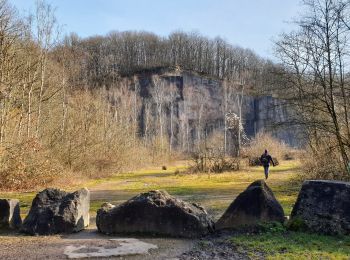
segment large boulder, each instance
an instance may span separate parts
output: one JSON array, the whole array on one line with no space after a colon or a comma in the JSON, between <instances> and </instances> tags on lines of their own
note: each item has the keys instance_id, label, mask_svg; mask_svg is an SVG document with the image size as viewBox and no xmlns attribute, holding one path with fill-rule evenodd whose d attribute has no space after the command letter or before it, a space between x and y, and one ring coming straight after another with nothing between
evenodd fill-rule
<instances>
[{"instance_id":1,"label":"large boulder","mask_svg":"<svg viewBox=\"0 0 350 260\"><path fill-rule=\"evenodd\" d=\"M294 207L291 214L291 218L288 225L293 228L300 229L304 228L314 232L333 235L340 234L350 234L350 182L311 180L304 182Z\"/></svg>"},{"instance_id":2,"label":"large boulder","mask_svg":"<svg viewBox=\"0 0 350 260\"><path fill-rule=\"evenodd\" d=\"M15 229L20 227L22 222L20 215L20 210L19 201L15 199L0 199L0 228L10 228Z\"/></svg>"},{"instance_id":3,"label":"large boulder","mask_svg":"<svg viewBox=\"0 0 350 260\"><path fill-rule=\"evenodd\" d=\"M252 226L257 224L260 222L271 222L275 221L283 223L285 218L283 209L274 196L273 192L271 190L263 180L254 181L243 193L239 194L215 225L216 229L237 228L244 226Z\"/></svg>"},{"instance_id":4,"label":"large boulder","mask_svg":"<svg viewBox=\"0 0 350 260\"><path fill-rule=\"evenodd\" d=\"M97 212L96 224L99 231L106 234L119 233L133 233L159 235L177 237L196 237L204 235L214 230L214 226L212 221L205 209L196 204L191 204L170 196L167 192L155 190L145 193L139 195L118 206L113 205L108 203L103 205Z\"/></svg>"},{"instance_id":5,"label":"large boulder","mask_svg":"<svg viewBox=\"0 0 350 260\"><path fill-rule=\"evenodd\" d=\"M37 194L32 203L32 205L28 215L24 220L21 231L33 235L48 235L62 233L68 233L77 232L89 225L89 213L90 195L88 190L85 188L72 193L69 193L56 189L46 189Z\"/></svg>"}]
</instances>

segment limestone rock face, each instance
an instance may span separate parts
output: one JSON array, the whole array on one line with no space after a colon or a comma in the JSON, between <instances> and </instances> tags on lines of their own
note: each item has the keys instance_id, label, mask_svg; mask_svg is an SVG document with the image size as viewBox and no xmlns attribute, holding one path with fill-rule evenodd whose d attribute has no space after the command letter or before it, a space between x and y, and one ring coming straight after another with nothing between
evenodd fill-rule
<instances>
[{"instance_id":1,"label":"limestone rock face","mask_svg":"<svg viewBox=\"0 0 350 260\"><path fill-rule=\"evenodd\" d=\"M133 233L159 235L177 237L196 237L204 235L214 230L214 226L212 221L205 209L196 204L191 204L178 199L170 195L166 192L157 190L141 194L116 207L108 203L103 205L101 209L98 210L97 214L96 223L99 231L106 234L121 233Z\"/></svg>"},{"instance_id":2,"label":"limestone rock face","mask_svg":"<svg viewBox=\"0 0 350 260\"><path fill-rule=\"evenodd\" d=\"M37 194L32 203L32 205L28 215L24 220L21 231L33 235L48 235L62 233L68 233L77 232L89 225L89 213L90 195L88 190L85 188L72 193L68 193L57 189L46 189Z\"/></svg>"},{"instance_id":3,"label":"limestone rock face","mask_svg":"<svg viewBox=\"0 0 350 260\"><path fill-rule=\"evenodd\" d=\"M15 199L0 199L0 228L10 228L14 229L19 228L22 222L20 215L20 210L19 201Z\"/></svg>"},{"instance_id":4,"label":"limestone rock face","mask_svg":"<svg viewBox=\"0 0 350 260\"><path fill-rule=\"evenodd\" d=\"M255 225L260 222L269 222L273 221L284 222L284 210L274 196L273 192L271 190L263 180L254 181L243 193L239 194L216 224L216 229L235 228L246 226Z\"/></svg>"},{"instance_id":5,"label":"limestone rock face","mask_svg":"<svg viewBox=\"0 0 350 260\"><path fill-rule=\"evenodd\" d=\"M309 230L314 232L333 235L342 234L350 234L350 182L314 180L309 181L305 181L303 184L296 203L291 214L291 223L294 221L301 222L304 227Z\"/></svg>"}]
</instances>

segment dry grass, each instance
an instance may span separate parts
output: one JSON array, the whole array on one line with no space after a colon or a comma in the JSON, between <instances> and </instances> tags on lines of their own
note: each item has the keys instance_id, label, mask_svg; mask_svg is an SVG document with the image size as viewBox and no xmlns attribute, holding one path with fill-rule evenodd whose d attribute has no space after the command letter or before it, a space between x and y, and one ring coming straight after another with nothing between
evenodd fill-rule
<instances>
[{"instance_id":1,"label":"dry grass","mask_svg":"<svg viewBox=\"0 0 350 260\"><path fill-rule=\"evenodd\" d=\"M252 139L249 145L243 149L242 154L249 158L259 158L266 148L270 155L278 159L278 161L285 159L295 159L296 155L295 150L291 148L277 139L273 137L269 134L264 132L259 132L254 139Z\"/></svg>"},{"instance_id":2,"label":"dry grass","mask_svg":"<svg viewBox=\"0 0 350 260\"><path fill-rule=\"evenodd\" d=\"M324 145L321 150L315 151L308 150L304 152L303 156L301 161L303 170L298 176L299 180L312 179L342 180L347 181L350 181L350 176L348 172L344 172L342 165L341 157L338 151L334 149L328 149Z\"/></svg>"},{"instance_id":3,"label":"dry grass","mask_svg":"<svg viewBox=\"0 0 350 260\"><path fill-rule=\"evenodd\" d=\"M229 172L213 174L188 174L184 173L188 167L183 161L181 165L172 166L168 166L166 170L152 168L128 173L116 174L112 177L87 181L76 186L71 186L66 190L74 190L86 185L91 191L91 211L94 214L101 204L106 201L118 204L141 192L157 189L167 190L171 194L179 197L188 201L200 203L215 217L219 217L237 195L245 189L251 182L264 177L263 170L261 167L249 167L236 172ZM284 161L281 165L271 169L271 174L267 182L284 208L286 215L290 213L300 187L299 183L294 183L293 180L299 171L300 163L296 161ZM28 210L35 193L14 193L9 192L5 193L0 193L0 197L9 198L16 198L20 199L22 206L22 213L25 214ZM175 174L176 169L181 173Z\"/></svg>"}]
</instances>

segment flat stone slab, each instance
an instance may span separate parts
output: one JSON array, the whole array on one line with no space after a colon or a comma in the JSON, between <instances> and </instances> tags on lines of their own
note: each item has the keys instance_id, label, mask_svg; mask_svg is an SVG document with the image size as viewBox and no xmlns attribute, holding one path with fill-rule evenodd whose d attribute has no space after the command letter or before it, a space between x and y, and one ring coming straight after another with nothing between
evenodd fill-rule
<instances>
[{"instance_id":1,"label":"flat stone slab","mask_svg":"<svg viewBox=\"0 0 350 260\"><path fill-rule=\"evenodd\" d=\"M137 239L129 238L124 239L109 239L112 243L112 245L104 246L97 246L75 245L70 245L65 248L64 253L69 259L91 258L94 257L115 257L133 255L139 255L148 254L150 249L156 249L159 247L153 244L147 243Z\"/></svg>"},{"instance_id":2,"label":"flat stone slab","mask_svg":"<svg viewBox=\"0 0 350 260\"><path fill-rule=\"evenodd\" d=\"M19 201L16 199L0 199L0 228L10 228L15 229L20 227L22 222L20 215L20 208Z\"/></svg>"}]
</instances>

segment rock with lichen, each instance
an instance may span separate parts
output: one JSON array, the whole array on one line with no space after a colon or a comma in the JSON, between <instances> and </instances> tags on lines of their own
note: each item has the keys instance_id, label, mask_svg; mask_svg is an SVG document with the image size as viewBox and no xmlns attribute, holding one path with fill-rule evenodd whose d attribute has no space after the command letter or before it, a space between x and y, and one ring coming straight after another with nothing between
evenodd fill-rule
<instances>
[{"instance_id":1,"label":"rock with lichen","mask_svg":"<svg viewBox=\"0 0 350 260\"><path fill-rule=\"evenodd\" d=\"M119 206L115 206L108 203L104 204L97 212L96 223L99 231L106 234L125 233L133 233L168 236L175 237L198 237L206 234L214 230L213 222L203 207L193 203L188 203L169 195L168 192L156 190L140 194L132 198Z\"/></svg>"}]
</instances>

